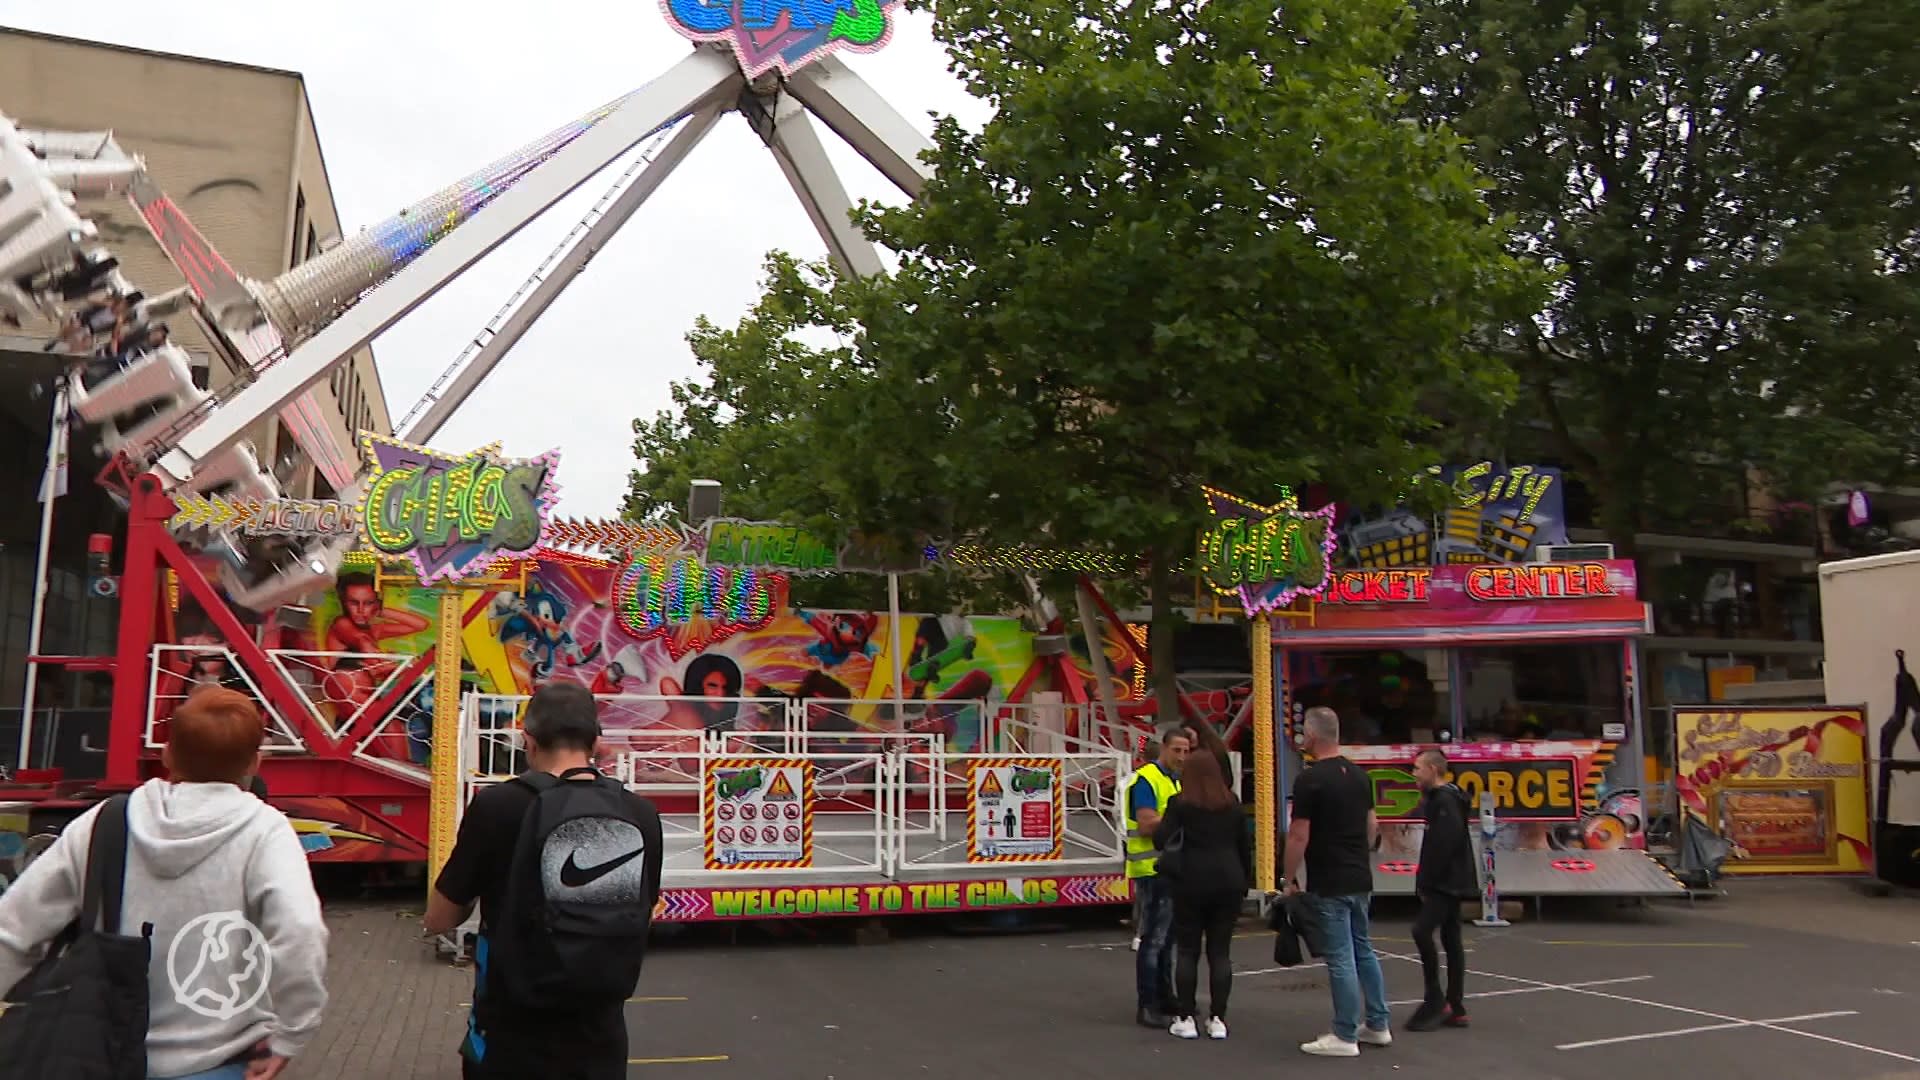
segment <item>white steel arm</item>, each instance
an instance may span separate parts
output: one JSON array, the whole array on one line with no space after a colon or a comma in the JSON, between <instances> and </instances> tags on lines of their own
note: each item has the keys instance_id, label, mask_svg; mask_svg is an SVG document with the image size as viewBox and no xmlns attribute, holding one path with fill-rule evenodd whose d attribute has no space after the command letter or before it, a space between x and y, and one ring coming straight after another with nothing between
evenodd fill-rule
<instances>
[{"instance_id":1,"label":"white steel arm","mask_svg":"<svg viewBox=\"0 0 1920 1080\"><path fill-rule=\"evenodd\" d=\"M395 434L416 445L426 445L555 300L582 273L593 258L712 129L727 107L716 101L685 120L666 145L648 161L635 162L639 173L598 214L586 227L569 236L550 261L536 272L537 283L498 323L482 331L484 341L463 365L441 377L452 381L442 389L437 383L422 402L424 415Z\"/></svg>"},{"instance_id":2,"label":"white steel arm","mask_svg":"<svg viewBox=\"0 0 1920 1080\"><path fill-rule=\"evenodd\" d=\"M331 369L422 303L557 202L669 122L733 97L744 81L735 62L724 52L707 46L692 53L658 79L628 98L610 115L481 210L471 221L440 239L403 270L299 346L182 438L175 450L159 460L159 469L176 482L188 480L201 463L241 439L259 417L271 414L326 377Z\"/></svg>"},{"instance_id":3,"label":"white steel arm","mask_svg":"<svg viewBox=\"0 0 1920 1080\"><path fill-rule=\"evenodd\" d=\"M782 94L771 118L771 131L760 131L768 146L827 248L829 256L841 271L859 277L878 276L885 270L875 247L851 221L852 202L826 153L826 149L801 103ZM759 127L763 118L750 117Z\"/></svg>"},{"instance_id":4,"label":"white steel arm","mask_svg":"<svg viewBox=\"0 0 1920 1080\"><path fill-rule=\"evenodd\" d=\"M934 148L930 140L895 110L873 87L836 57L827 54L792 76L787 82L786 89L910 198L917 198L932 173L931 167L918 159L920 154Z\"/></svg>"}]
</instances>

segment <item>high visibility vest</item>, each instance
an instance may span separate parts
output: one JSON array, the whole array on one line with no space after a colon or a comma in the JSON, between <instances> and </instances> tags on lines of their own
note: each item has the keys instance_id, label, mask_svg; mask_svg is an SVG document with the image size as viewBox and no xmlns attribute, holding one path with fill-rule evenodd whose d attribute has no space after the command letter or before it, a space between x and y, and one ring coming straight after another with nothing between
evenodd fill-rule
<instances>
[{"instance_id":1,"label":"high visibility vest","mask_svg":"<svg viewBox=\"0 0 1920 1080\"><path fill-rule=\"evenodd\" d=\"M1134 782L1142 778L1149 783L1155 796L1155 810L1164 816L1170 799L1180 791L1179 782L1164 771L1155 763L1149 763L1131 777L1123 791L1122 805L1126 830L1126 852L1125 875L1130 879L1152 876L1157 873L1157 853L1151 836L1142 833L1134 816L1131 793Z\"/></svg>"}]
</instances>

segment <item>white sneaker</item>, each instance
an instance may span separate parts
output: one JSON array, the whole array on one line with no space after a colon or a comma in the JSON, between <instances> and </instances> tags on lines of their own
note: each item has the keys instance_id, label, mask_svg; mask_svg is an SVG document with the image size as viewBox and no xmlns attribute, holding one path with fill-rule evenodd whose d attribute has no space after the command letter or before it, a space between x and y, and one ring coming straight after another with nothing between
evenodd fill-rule
<instances>
[{"instance_id":1,"label":"white sneaker","mask_svg":"<svg viewBox=\"0 0 1920 1080\"><path fill-rule=\"evenodd\" d=\"M1359 1043L1379 1047L1392 1046L1393 1038L1389 1029L1375 1029L1362 1025L1357 1030L1357 1039Z\"/></svg>"},{"instance_id":2,"label":"white sneaker","mask_svg":"<svg viewBox=\"0 0 1920 1080\"><path fill-rule=\"evenodd\" d=\"M1211 1040L1223 1040L1227 1038L1228 1034L1227 1026L1221 1018L1215 1017L1209 1019L1206 1026L1206 1033Z\"/></svg>"},{"instance_id":3,"label":"white sneaker","mask_svg":"<svg viewBox=\"0 0 1920 1080\"><path fill-rule=\"evenodd\" d=\"M1138 953L1141 943L1141 937L1137 935L1132 939L1131 946L1131 951Z\"/></svg>"},{"instance_id":4,"label":"white sneaker","mask_svg":"<svg viewBox=\"0 0 1920 1080\"><path fill-rule=\"evenodd\" d=\"M1189 1016L1176 1018L1169 1027L1169 1033L1177 1038L1190 1040L1198 1038L1198 1032L1194 1018Z\"/></svg>"},{"instance_id":5,"label":"white sneaker","mask_svg":"<svg viewBox=\"0 0 1920 1080\"><path fill-rule=\"evenodd\" d=\"M1301 1050L1310 1055L1330 1057L1356 1057L1360 1054L1358 1043L1341 1039L1328 1032L1317 1039L1300 1045Z\"/></svg>"}]
</instances>

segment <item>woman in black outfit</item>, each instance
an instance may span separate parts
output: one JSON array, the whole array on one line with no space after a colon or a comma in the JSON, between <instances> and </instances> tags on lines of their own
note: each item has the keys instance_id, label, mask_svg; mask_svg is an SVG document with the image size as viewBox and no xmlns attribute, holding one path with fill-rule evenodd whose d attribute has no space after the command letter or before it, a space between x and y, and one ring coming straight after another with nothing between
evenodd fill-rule
<instances>
[{"instance_id":1,"label":"woman in black outfit","mask_svg":"<svg viewBox=\"0 0 1920 1080\"><path fill-rule=\"evenodd\" d=\"M1153 839L1163 849L1177 836L1181 838L1178 852L1161 858L1160 873L1170 879L1174 910L1176 1010L1169 1032L1178 1038L1197 1039L1200 1029L1195 1020L1199 960L1204 939L1210 982L1210 1014L1204 1029L1211 1039L1226 1039L1225 1013L1232 982L1231 949L1234 929L1249 888L1252 861L1251 842L1242 807L1227 786L1222 768L1212 753L1191 754L1181 777L1181 792L1171 800Z\"/></svg>"}]
</instances>

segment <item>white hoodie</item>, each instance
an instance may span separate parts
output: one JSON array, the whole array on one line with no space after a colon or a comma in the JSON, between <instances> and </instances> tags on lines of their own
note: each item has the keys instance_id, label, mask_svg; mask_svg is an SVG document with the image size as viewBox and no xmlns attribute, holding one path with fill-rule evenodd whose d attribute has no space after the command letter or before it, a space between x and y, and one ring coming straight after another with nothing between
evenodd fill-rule
<instances>
[{"instance_id":1,"label":"white hoodie","mask_svg":"<svg viewBox=\"0 0 1920 1080\"><path fill-rule=\"evenodd\" d=\"M152 923L148 1073L154 1077L178 1077L218 1067L267 1038L274 1053L295 1057L317 1030L326 998L323 979L329 938L304 852L287 817L232 783L173 783L155 779L132 792L121 934L138 935L143 923ZM25 975L50 941L77 916L96 807L79 816L0 898L0 994ZM267 949L250 948L255 930Z\"/></svg>"}]
</instances>

